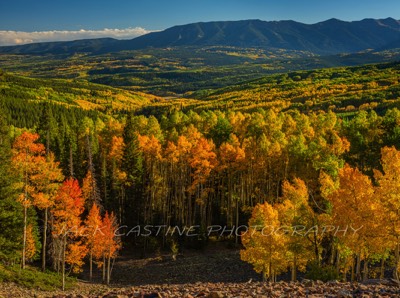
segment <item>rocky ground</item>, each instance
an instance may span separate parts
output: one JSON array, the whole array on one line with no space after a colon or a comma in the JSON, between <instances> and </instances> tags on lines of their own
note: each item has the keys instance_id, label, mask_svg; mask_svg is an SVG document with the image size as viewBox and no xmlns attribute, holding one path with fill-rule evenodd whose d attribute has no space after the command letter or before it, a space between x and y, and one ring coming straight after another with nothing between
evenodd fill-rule
<instances>
[{"instance_id":1,"label":"rocky ground","mask_svg":"<svg viewBox=\"0 0 400 298\"><path fill-rule=\"evenodd\" d=\"M0 285L0 297L43 297L66 298L87 298L91 297L118 298L138 297L145 298L170 297L182 297L191 298L195 297L212 298L254 297L258 298L277 297L352 297L400 297L400 288L397 284L389 280L377 281L367 284L331 282L325 283L305 280L301 282L279 282L275 283L261 282L233 283L208 283L176 284L148 285L132 287L116 287L108 288L104 286L82 283L80 283L78 289L65 292L55 292L49 293L32 290L23 289L13 284L4 284Z\"/></svg>"},{"instance_id":2,"label":"rocky ground","mask_svg":"<svg viewBox=\"0 0 400 298\"><path fill-rule=\"evenodd\" d=\"M294 283L281 281L276 283L261 282L259 275L255 273L249 265L240 261L237 249L220 249L214 250L210 249L204 252L194 251L186 251L175 261L168 255L161 255L143 259L134 259L130 256L121 257L114 265L113 274L113 285L109 287L100 284L98 273L93 283L80 281L74 290L51 292L46 292L24 288L12 283L6 283L0 284L0 297L43 297L72 298L105 297L109 298L148 297L205 297L213 298L226 297L257 297L261 298L274 297L400 297L400 285L392 280L370 280L365 283L341 283L336 281L325 283L317 281L304 280ZM87 275L81 277L87 280Z\"/></svg>"}]
</instances>

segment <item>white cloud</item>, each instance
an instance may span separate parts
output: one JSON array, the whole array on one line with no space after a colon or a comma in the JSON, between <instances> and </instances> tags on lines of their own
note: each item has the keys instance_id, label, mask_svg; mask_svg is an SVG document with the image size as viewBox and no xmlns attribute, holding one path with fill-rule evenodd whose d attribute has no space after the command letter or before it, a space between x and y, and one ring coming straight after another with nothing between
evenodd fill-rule
<instances>
[{"instance_id":1,"label":"white cloud","mask_svg":"<svg viewBox=\"0 0 400 298\"><path fill-rule=\"evenodd\" d=\"M83 29L75 31L37 31L33 32L15 31L8 31L0 30L0 46L11 45L16 45L39 42L62 41L68 41L82 39L110 37L120 39L129 39L152 32L140 27L134 27L136 28L116 29L108 29L106 28L102 30L85 30Z\"/></svg>"}]
</instances>

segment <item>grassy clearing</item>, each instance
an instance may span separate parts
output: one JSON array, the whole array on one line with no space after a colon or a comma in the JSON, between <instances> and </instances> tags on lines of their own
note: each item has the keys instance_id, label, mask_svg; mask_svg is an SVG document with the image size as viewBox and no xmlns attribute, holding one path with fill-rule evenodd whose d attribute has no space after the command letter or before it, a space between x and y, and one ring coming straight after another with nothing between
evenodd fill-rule
<instances>
[{"instance_id":1,"label":"grassy clearing","mask_svg":"<svg viewBox=\"0 0 400 298\"><path fill-rule=\"evenodd\" d=\"M49 271L43 272L39 271L37 268L31 267L27 267L23 270L18 266L13 266L7 267L0 264L0 282L13 282L19 285L32 289L37 289L45 291L50 291L59 290L62 286L62 281L61 276L54 272ZM66 289L72 289L76 283L76 278L67 277L66 282Z\"/></svg>"}]
</instances>

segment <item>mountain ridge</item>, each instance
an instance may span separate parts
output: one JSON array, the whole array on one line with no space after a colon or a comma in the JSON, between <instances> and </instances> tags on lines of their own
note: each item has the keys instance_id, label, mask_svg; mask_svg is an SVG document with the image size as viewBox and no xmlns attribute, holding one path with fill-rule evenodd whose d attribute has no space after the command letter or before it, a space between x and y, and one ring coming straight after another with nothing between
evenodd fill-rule
<instances>
[{"instance_id":1,"label":"mountain ridge","mask_svg":"<svg viewBox=\"0 0 400 298\"><path fill-rule=\"evenodd\" d=\"M392 18L378 19L366 19L350 22L333 18L313 24L306 24L290 20L278 21L264 21L256 19L252 20L201 22L174 26L161 31L153 32L128 40L121 40L110 38L90 39L62 42L35 43L24 45L0 47L0 53L31 54L38 54L49 53L56 54L81 52L102 53L149 48L160 48L190 46L226 46L272 48L306 51L320 55L357 52L369 49L375 49L386 48L400 43L400 21Z\"/></svg>"}]
</instances>

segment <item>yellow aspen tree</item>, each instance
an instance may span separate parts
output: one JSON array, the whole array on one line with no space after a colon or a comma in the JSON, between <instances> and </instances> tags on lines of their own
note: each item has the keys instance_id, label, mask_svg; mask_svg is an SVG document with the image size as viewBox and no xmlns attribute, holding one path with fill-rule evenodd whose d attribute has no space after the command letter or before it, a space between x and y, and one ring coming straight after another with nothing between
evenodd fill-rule
<instances>
[{"instance_id":1,"label":"yellow aspen tree","mask_svg":"<svg viewBox=\"0 0 400 298\"><path fill-rule=\"evenodd\" d=\"M282 203L276 206L279 212L279 217L282 224L290 228L293 231L287 235L287 241L288 249L290 253L288 262L289 262L291 269L291 278L294 282L297 278L297 270L305 271L307 262L311 257L312 248L304 234L312 228L314 212L308 203L308 190L303 180L295 178L292 184L287 181L283 182L283 192Z\"/></svg>"},{"instance_id":2,"label":"yellow aspen tree","mask_svg":"<svg viewBox=\"0 0 400 298\"><path fill-rule=\"evenodd\" d=\"M395 260L394 277L399 281L400 261L400 151L395 149L394 147L384 147L381 151L381 163L383 172L375 171L375 178L378 184L377 191L377 195L380 199L384 212L383 211L384 216L379 219L385 223L385 231L387 234L389 241L385 243L390 246L390 248L394 249L395 255Z\"/></svg>"},{"instance_id":3,"label":"yellow aspen tree","mask_svg":"<svg viewBox=\"0 0 400 298\"><path fill-rule=\"evenodd\" d=\"M242 234L242 241L244 249L240 251L241 259L253 265L255 271L262 274L264 279L275 281L277 275L285 271L286 271L288 265L287 260L287 246L286 237L282 231L280 230L281 226L278 215L278 211L272 207L268 202L256 205L252 213L252 216L249 221L249 230L245 233Z\"/></svg>"},{"instance_id":4,"label":"yellow aspen tree","mask_svg":"<svg viewBox=\"0 0 400 298\"><path fill-rule=\"evenodd\" d=\"M361 278L361 270L360 265L362 260L364 260L364 274L363 278L367 278L367 268L368 260L371 254L379 251L382 245L380 226L380 204L379 199L375 196L373 186L370 178L362 173L358 169L353 168L346 164L343 168L339 170L339 187L329 193L326 197L332 204L332 217L333 225L340 228L341 232L335 234L342 243L356 254L357 261L356 276L359 281ZM324 183L328 185L334 185L330 182L325 179Z\"/></svg>"}]
</instances>

